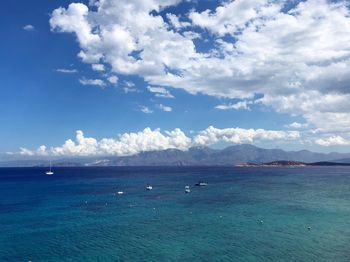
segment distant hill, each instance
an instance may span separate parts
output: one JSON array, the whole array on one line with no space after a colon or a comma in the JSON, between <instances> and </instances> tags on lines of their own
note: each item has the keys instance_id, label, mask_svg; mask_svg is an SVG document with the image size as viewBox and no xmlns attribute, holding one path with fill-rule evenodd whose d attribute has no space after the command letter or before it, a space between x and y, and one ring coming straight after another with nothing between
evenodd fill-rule
<instances>
[{"instance_id":1,"label":"distant hill","mask_svg":"<svg viewBox=\"0 0 350 262\"><path fill-rule=\"evenodd\" d=\"M253 163L260 164L279 160L294 161L309 163L325 161L331 161L341 157L350 156L350 154L331 153L327 154L317 153L305 150L297 151L286 151L279 149L265 149L250 145L234 145L221 150L216 150L206 147L197 147L191 148L187 151L182 151L174 149L170 149L162 151L154 151L141 153L133 156L122 157L111 159L110 164L119 166L128 165L146 165L196 165L213 166L217 165L221 166L226 165L236 165L240 163Z\"/></svg>"},{"instance_id":2,"label":"distant hill","mask_svg":"<svg viewBox=\"0 0 350 262\"><path fill-rule=\"evenodd\" d=\"M54 166L225 166L236 165L242 163L260 164L283 160L286 161L297 161L305 163L324 162L350 163L350 153L331 153L325 154L312 152L307 150L293 151L287 151L279 149L264 149L252 145L245 144L228 147L222 150L212 149L208 147L192 147L187 151L183 151L175 149L170 149L159 151L154 151L144 152L130 156L118 157L114 156L102 157L81 157L54 159L52 162ZM48 159L12 159L14 158L0 162L0 166L48 166Z\"/></svg>"},{"instance_id":3,"label":"distant hill","mask_svg":"<svg viewBox=\"0 0 350 262\"><path fill-rule=\"evenodd\" d=\"M345 163L350 163L350 158L343 158L341 159L337 159L332 161L332 162Z\"/></svg>"},{"instance_id":4,"label":"distant hill","mask_svg":"<svg viewBox=\"0 0 350 262\"><path fill-rule=\"evenodd\" d=\"M310 163L306 163L298 161L294 161L278 160L280 161L276 161L265 163L260 164L244 163L240 164L237 166L244 167L270 167L293 167L312 166L350 166L350 163L345 163L326 161L316 162Z\"/></svg>"},{"instance_id":5,"label":"distant hill","mask_svg":"<svg viewBox=\"0 0 350 262\"><path fill-rule=\"evenodd\" d=\"M315 166L350 166L350 163L335 162L331 161L333 162L325 161L323 161L321 162L310 163L306 165Z\"/></svg>"},{"instance_id":6,"label":"distant hill","mask_svg":"<svg viewBox=\"0 0 350 262\"><path fill-rule=\"evenodd\" d=\"M262 164L265 166L306 166L307 164L303 162L297 161L287 161L283 160L281 161L275 161L267 163Z\"/></svg>"}]
</instances>

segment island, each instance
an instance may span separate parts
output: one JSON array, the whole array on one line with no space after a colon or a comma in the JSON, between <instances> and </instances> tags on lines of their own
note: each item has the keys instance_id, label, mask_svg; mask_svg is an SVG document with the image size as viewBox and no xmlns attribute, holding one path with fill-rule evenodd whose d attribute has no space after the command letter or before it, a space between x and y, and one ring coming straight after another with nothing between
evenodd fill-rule
<instances>
[{"instance_id":1,"label":"island","mask_svg":"<svg viewBox=\"0 0 350 262\"><path fill-rule=\"evenodd\" d=\"M252 162L240 163L234 166L239 167L297 167L316 166L350 166L350 163L342 163L326 161L307 163L299 161L280 160L276 160L278 161L274 161L265 163L250 163Z\"/></svg>"}]
</instances>

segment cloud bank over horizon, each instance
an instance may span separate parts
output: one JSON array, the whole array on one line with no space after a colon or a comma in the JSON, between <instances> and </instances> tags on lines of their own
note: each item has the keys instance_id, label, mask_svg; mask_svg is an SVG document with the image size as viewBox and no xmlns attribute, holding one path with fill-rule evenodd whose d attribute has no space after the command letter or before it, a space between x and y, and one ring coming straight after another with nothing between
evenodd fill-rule
<instances>
[{"instance_id":1,"label":"cloud bank over horizon","mask_svg":"<svg viewBox=\"0 0 350 262\"><path fill-rule=\"evenodd\" d=\"M228 145L237 144L258 144L263 142L272 143L278 141L284 143L304 143L307 141L322 146L349 145L350 141L340 136L335 137L313 138L307 137L299 131L286 131L258 129L228 128L219 129L211 126L190 136L178 128L168 131L163 132L159 129L152 129L148 127L141 131L121 134L114 138L103 138L99 140L92 137L86 137L81 130L76 131L75 141L71 139L66 140L63 145L49 148L43 144L36 150L32 150L25 148L20 148L19 155L28 156L107 156L126 156L148 151L156 151L170 149L176 149L184 151L196 146L211 146L220 143L224 143Z\"/></svg>"}]
</instances>

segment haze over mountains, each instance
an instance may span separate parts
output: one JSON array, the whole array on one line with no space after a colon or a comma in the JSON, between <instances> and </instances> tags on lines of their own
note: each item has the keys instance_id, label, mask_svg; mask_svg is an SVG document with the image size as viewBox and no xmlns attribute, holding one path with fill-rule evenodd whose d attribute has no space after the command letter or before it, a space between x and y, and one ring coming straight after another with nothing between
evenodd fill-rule
<instances>
[{"instance_id":1,"label":"haze over mountains","mask_svg":"<svg viewBox=\"0 0 350 262\"><path fill-rule=\"evenodd\" d=\"M159 151L154 151L144 152L134 155L121 157L113 156L75 157L68 157L56 158L52 160L53 166L226 166L235 165L248 162L258 164L280 160L297 161L308 163L323 161L329 161L341 163L350 163L350 153L317 153L306 150L296 151L287 151L280 149L265 149L246 144L227 147L221 150L216 149L212 149L208 147L195 147L191 148L187 151L183 151L175 149L170 149ZM15 159L15 157L7 156L5 159L3 155L0 162L0 167L12 167L48 166L48 159L30 158Z\"/></svg>"}]
</instances>

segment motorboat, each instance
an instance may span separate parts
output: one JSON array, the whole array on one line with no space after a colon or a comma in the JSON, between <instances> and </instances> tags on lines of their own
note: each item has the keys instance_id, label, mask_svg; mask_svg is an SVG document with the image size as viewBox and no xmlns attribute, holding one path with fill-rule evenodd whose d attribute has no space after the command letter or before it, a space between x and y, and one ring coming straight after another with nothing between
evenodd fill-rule
<instances>
[{"instance_id":1,"label":"motorboat","mask_svg":"<svg viewBox=\"0 0 350 262\"><path fill-rule=\"evenodd\" d=\"M209 184L206 182L199 182L194 185L196 186L206 186Z\"/></svg>"}]
</instances>

